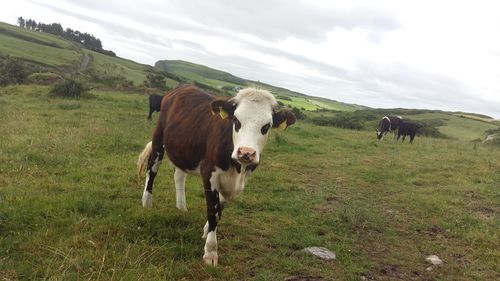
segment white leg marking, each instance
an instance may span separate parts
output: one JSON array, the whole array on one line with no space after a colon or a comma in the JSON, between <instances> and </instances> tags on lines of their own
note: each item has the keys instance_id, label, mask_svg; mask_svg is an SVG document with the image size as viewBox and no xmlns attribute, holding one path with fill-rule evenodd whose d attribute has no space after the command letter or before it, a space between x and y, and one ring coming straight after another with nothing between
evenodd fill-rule
<instances>
[{"instance_id":1,"label":"white leg marking","mask_svg":"<svg viewBox=\"0 0 500 281\"><path fill-rule=\"evenodd\" d=\"M207 238L209 225L208 222L208 220L203 228L203 233L202 237L203 239Z\"/></svg>"},{"instance_id":2,"label":"white leg marking","mask_svg":"<svg viewBox=\"0 0 500 281\"><path fill-rule=\"evenodd\" d=\"M176 190L176 205L178 209L182 210L187 211L186 203L185 190L185 182L187 174L183 171L181 169L175 168L174 178Z\"/></svg>"},{"instance_id":3,"label":"white leg marking","mask_svg":"<svg viewBox=\"0 0 500 281\"><path fill-rule=\"evenodd\" d=\"M143 207L152 207L152 194L146 190L148 182L149 182L149 171L147 171L146 176L146 181L144 191L143 190L142 203Z\"/></svg>"},{"instance_id":4,"label":"white leg marking","mask_svg":"<svg viewBox=\"0 0 500 281\"><path fill-rule=\"evenodd\" d=\"M217 266L218 262L217 247L216 228L214 231L210 231L207 236L206 243L204 249L205 253L203 257L204 262L209 265Z\"/></svg>"}]
</instances>

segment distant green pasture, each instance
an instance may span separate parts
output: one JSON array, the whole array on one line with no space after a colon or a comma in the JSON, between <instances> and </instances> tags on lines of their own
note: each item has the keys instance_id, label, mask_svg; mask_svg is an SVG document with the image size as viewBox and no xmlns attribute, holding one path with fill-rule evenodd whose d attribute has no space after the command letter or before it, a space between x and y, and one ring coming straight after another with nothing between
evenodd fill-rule
<instances>
[{"instance_id":1,"label":"distant green pasture","mask_svg":"<svg viewBox=\"0 0 500 281\"><path fill-rule=\"evenodd\" d=\"M480 138L484 138L484 134L486 130L495 128L499 126L492 124L487 122L464 117L461 117L449 114L437 113L424 113L426 114L408 115L408 118L417 120L430 119L442 119L448 124L445 126L438 127L439 131L444 134L453 138L464 140L468 141Z\"/></svg>"}]
</instances>

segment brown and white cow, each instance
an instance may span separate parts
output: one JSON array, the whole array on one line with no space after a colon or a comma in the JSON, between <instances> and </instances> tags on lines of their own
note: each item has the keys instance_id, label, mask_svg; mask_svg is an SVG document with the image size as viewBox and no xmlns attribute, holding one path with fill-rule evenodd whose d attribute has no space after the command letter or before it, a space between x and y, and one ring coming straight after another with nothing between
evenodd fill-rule
<instances>
[{"instance_id":1,"label":"brown and white cow","mask_svg":"<svg viewBox=\"0 0 500 281\"><path fill-rule=\"evenodd\" d=\"M203 259L208 264L217 265L218 261L216 232L217 222L221 215L224 203L235 198L243 191L246 181L261 161L261 153L266 143L270 129L278 127L285 128L295 123L296 117L287 110L276 112L277 103L273 95L266 91L251 88L240 90L236 96L230 99L218 99L191 85L185 85L171 91L163 98L159 120L151 141L139 156L138 165L140 171L146 169L146 180L142 200L143 207L152 207L152 194L153 182L166 151L168 158L175 168L174 178L176 190L176 204L178 209L187 210L185 196L185 180L188 172L196 172L201 175L207 204L207 222L203 230L203 236L206 240Z\"/></svg>"}]
</instances>

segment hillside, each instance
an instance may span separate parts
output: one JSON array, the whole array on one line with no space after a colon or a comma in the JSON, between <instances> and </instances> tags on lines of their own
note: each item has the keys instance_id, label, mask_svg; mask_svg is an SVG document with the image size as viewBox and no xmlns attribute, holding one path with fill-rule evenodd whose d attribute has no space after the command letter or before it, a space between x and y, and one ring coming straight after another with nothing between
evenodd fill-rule
<instances>
[{"instance_id":1,"label":"hillside","mask_svg":"<svg viewBox=\"0 0 500 281\"><path fill-rule=\"evenodd\" d=\"M146 70L152 68L150 66L139 64L129 60L115 57L111 57L89 50L83 48L77 44L59 37L50 34L32 31L14 26L4 23L0 23L0 58L4 58L8 55L21 58L36 68L40 72L49 71L62 74L75 74L79 72L81 63L86 54L90 57L90 61L83 73L89 79L99 79L103 80L120 77L132 81L136 84L142 83L146 76Z\"/></svg>"},{"instance_id":2,"label":"hillside","mask_svg":"<svg viewBox=\"0 0 500 281\"><path fill-rule=\"evenodd\" d=\"M203 88L220 95L232 95L240 88L248 86L255 86L270 90L277 98L279 102L306 112L308 116L330 116L342 112L350 112L372 110L364 106L344 103L328 99L309 96L301 93L257 81L246 80L225 72L194 63L176 60L162 60L157 62L154 67L118 57L107 56L84 48L80 45L51 34L32 31L4 23L0 23L0 61L8 56L21 58L36 72L52 72L66 77L71 76L81 77L95 88L118 88L118 85L132 83L131 91L141 92L141 86L149 71L155 70L165 73L167 86L171 88L181 83L194 83ZM443 135L453 138L465 140L483 139L487 130L494 129L499 126L499 122L486 116L471 113L449 112L430 113L425 111L420 115L409 109L388 110L374 110L378 118L395 111L400 115L417 120L439 120L443 123L438 129ZM368 123L366 129L373 130L376 122Z\"/></svg>"},{"instance_id":3,"label":"hillside","mask_svg":"<svg viewBox=\"0 0 500 281\"><path fill-rule=\"evenodd\" d=\"M231 93L240 88L248 86L254 86L266 89L272 92L277 97L279 101L287 105L310 111L320 109L344 111L352 111L367 108L363 106L343 103L327 99L309 96L304 94L268 84L256 81L246 80L235 76L229 73L211 68L206 66L179 60L161 60L155 63L155 68L160 71L163 71L187 78L192 81L196 81L207 85L215 89L225 90Z\"/></svg>"}]
</instances>

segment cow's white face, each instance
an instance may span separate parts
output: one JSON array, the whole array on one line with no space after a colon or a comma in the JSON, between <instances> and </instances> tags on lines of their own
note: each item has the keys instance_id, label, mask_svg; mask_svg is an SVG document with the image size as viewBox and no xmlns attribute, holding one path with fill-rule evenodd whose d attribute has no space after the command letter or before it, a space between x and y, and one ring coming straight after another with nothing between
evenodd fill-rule
<instances>
[{"instance_id":1,"label":"cow's white face","mask_svg":"<svg viewBox=\"0 0 500 281\"><path fill-rule=\"evenodd\" d=\"M260 163L260 155L266 143L271 128L281 126L285 128L295 122L295 116L289 111L273 112L277 104L274 96L267 91L254 89L242 89L235 97L227 101L217 101L212 103L212 110L219 113L223 118L226 113L233 121L232 139L234 148L230 157L243 165L256 164Z\"/></svg>"},{"instance_id":2,"label":"cow's white face","mask_svg":"<svg viewBox=\"0 0 500 281\"><path fill-rule=\"evenodd\" d=\"M266 143L270 130L273 125L273 120L272 115L273 113L271 104L265 102L249 101L242 100L238 105L234 113L233 120L233 135L232 133L234 149L231 156L233 159L237 160L243 164L249 163L256 164L260 162L260 155Z\"/></svg>"}]
</instances>

